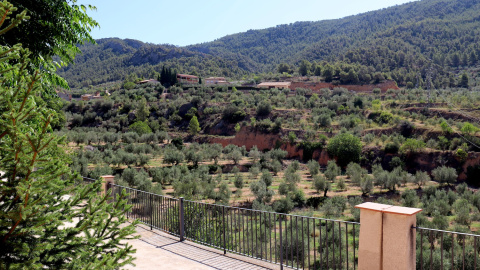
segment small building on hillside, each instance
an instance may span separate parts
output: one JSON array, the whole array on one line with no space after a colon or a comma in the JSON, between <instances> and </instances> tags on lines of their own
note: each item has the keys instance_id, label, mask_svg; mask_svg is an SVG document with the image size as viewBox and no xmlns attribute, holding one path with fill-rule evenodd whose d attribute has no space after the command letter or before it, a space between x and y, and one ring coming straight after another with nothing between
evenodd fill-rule
<instances>
[{"instance_id":1,"label":"small building on hillside","mask_svg":"<svg viewBox=\"0 0 480 270\"><path fill-rule=\"evenodd\" d=\"M222 85L229 84L224 77L210 77L205 79L205 84L208 85Z\"/></svg>"},{"instance_id":2,"label":"small building on hillside","mask_svg":"<svg viewBox=\"0 0 480 270\"><path fill-rule=\"evenodd\" d=\"M183 74L177 74L177 81L182 84L198 84L199 82L199 77L193 75Z\"/></svg>"},{"instance_id":3,"label":"small building on hillside","mask_svg":"<svg viewBox=\"0 0 480 270\"><path fill-rule=\"evenodd\" d=\"M82 95L81 96L81 100L86 101L90 101L88 100L92 99L93 95L91 94L84 94Z\"/></svg>"},{"instance_id":4,"label":"small building on hillside","mask_svg":"<svg viewBox=\"0 0 480 270\"><path fill-rule=\"evenodd\" d=\"M290 89L291 82L263 82L257 85L258 88L265 88L270 89L274 88L283 89Z\"/></svg>"},{"instance_id":5,"label":"small building on hillside","mask_svg":"<svg viewBox=\"0 0 480 270\"><path fill-rule=\"evenodd\" d=\"M81 95L81 100L86 101L88 101L94 99L102 99L101 94L100 96L100 92L97 91L95 94L96 95L88 94Z\"/></svg>"},{"instance_id":6,"label":"small building on hillside","mask_svg":"<svg viewBox=\"0 0 480 270\"><path fill-rule=\"evenodd\" d=\"M157 80L153 79L146 79L148 80L143 80L138 82L137 84L157 84L161 83Z\"/></svg>"},{"instance_id":7,"label":"small building on hillside","mask_svg":"<svg viewBox=\"0 0 480 270\"><path fill-rule=\"evenodd\" d=\"M72 101L72 94L66 93L67 92L62 92L58 91L57 94L59 97L67 101Z\"/></svg>"}]
</instances>

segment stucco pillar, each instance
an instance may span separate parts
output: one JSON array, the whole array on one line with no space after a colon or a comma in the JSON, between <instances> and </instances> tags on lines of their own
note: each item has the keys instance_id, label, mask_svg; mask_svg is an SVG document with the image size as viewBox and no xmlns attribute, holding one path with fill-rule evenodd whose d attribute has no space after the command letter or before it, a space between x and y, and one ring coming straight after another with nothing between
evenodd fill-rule
<instances>
[{"instance_id":1,"label":"stucco pillar","mask_svg":"<svg viewBox=\"0 0 480 270\"><path fill-rule=\"evenodd\" d=\"M382 236L383 222L383 217L382 210L392 207L389 205L367 202L354 207L360 209L360 224L359 246L358 269L361 270L382 270L382 244L383 240Z\"/></svg>"},{"instance_id":2,"label":"stucco pillar","mask_svg":"<svg viewBox=\"0 0 480 270\"><path fill-rule=\"evenodd\" d=\"M383 269L392 269L405 270L416 269L416 231L411 227L416 225L416 214L423 210L422 209L393 206L383 211Z\"/></svg>"},{"instance_id":3,"label":"stucco pillar","mask_svg":"<svg viewBox=\"0 0 480 270\"><path fill-rule=\"evenodd\" d=\"M416 225L416 215L423 209L402 207L368 202L355 206L360 209L360 220L359 253L358 266L360 270L365 270L369 269L376 270L387 270L391 269L406 270L415 269L416 257L416 243L415 230L411 227Z\"/></svg>"},{"instance_id":4,"label":"stucco pillar","mask_svg":"<svg viewBox=\"0 0 480 270\"><path fill-rule=\"evenodd\" d=\"M114 184L114 176L112 175L104 175L106 176L101 176L102 180L102 195L106 195L109 188L109 183Z\"/></svg>"}]
</instances>

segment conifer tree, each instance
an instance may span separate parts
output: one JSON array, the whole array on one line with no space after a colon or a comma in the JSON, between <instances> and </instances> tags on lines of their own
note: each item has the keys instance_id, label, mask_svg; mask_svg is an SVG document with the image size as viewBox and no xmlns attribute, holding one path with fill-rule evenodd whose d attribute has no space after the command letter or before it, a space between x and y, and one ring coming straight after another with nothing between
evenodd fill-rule
<instances>
[{"instance_id":1,"label":"conifer tree","mask_svg":"<svg viewBox=\"0 0 480 270\"><path fill-rule=\"evenodd\" d=\"M195 116L194 115L190 121L189 126L189 132L193 135L195 135L201 130L197 117Z\"/></svg>"},{"instance_id":2,"label":"conifer tree","mask_svg":"<svg viewBox=\"0 0 480 270\"><path fill-rule=\"evenodd\" d=\"M0 46L0 172L0 259L0 269L117 269L132 262L132 246L119 242L128 238L134 231L135 223L122 227L126 220L124 213L130 209L123 198L124 192L111 203L106 200L110 197L97 195L101 186L100 182L84 185L74 184L79 177L68 168L69 158L63 148L65 137L59 138L52 133L51 123L56 115L54 111L46 106L42 106L41 92L43 91L42 71L31 71L28 51L18 44L11 47ZM15 9L9 2L3 1L0 5L0 17L7 18ZM0 23L0 35L27 18L25 13L9 24Z\"/></svg>"},{"instance_id":3,"label":"conifer tree","mask_svg":"<svg viewBox=\"0 0 480 270\"><path fill-rule=\"evenodd\" d=\"M136 112L136 116L138 121L143 121L147 120L150 114L150 109L144 96L143 98L139 101Z\"/></svg>"}]
</instances>

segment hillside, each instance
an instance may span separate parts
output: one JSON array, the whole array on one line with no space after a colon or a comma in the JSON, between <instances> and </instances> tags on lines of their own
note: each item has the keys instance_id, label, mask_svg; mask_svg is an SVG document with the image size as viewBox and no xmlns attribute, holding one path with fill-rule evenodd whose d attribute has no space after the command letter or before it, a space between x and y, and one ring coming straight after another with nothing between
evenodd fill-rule
<instances>
[{"instance_id":1,"label":"hillside","mask_svg":"<svg viewBox=\"0 0 480 270\"><path fill-rule=\"evenodd\" d=\"M424 0L335 20L327 20L315 22L300 22L259 30L250 30L246 32L227 36L211 42L183 47L147 44L131 40L107 39L99 40L97 46L88 45L81 47L84 54L76 59L76 65L59 71L60 75L66 77L72 87L86 86L116 80L121 80L127 75L132 73L148 78L155 72L159 72L162 66L174 67L180 72L197 74L203 76L224 76L232 78L240 78L246 74L276 72L279 63L288 63L295 71L302 60L313 62L326 61L332 63L341 62L362 65L369 69L383 73L383 77L395 79L399 85L418 84L417 76L419 72L424 81L426 68L433 67L436 75L433 79L435 86L450 86L451 77L457 73L477 65L480 57L479 35L480 23L480 2L475 0Z\"/></svg>"},{"instance_id":2,"label":"hillside","mask_svg":"<svg viewBox=\"0 0 480 270\"><path fill-rule=\"evenodd\" d=\"M110 38L97 40L97 45L90 44L81 46L82 54L77 56L75 60L75 65L71 65L61 69L59 73L62 77L66 78L72 88L79 88L114 81L123 80L128 74L136 74L143 77L155 77L155 72L159 72L163 66L174 67L180 72L203 74L208 71L211 74L221 74L224 76L231 77L245 73L247 71L252 72L255 70L254 63L241 59L237 60L226 59L177 47L170 45L156 45L144 43L140 41L128 39L123 40L116 38Z\"/></svg>"}]
</instances>

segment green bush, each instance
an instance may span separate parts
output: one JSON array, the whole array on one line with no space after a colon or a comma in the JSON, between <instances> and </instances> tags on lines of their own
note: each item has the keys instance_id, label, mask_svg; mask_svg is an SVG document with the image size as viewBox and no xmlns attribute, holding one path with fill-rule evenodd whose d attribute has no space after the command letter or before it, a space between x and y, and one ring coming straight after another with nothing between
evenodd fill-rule
<instances>
[{"instance_id":1,"label":"green bush","mask_svg":"<svg viewBox=\"0 0 480 270\"><path fill-rule=\"evenodd\" d=\"M441 184L454 184L457 180L458 175L455 169L450 167L442 166L432 170L432 174L435 181L439 182Z\"/></svg>"},{"instance_id":2,"label":"green bush","mask_svg":"<svg viewBox=\"0 0 480 270\"><path fill-rule=\"evenodd\" d=\"M265 116L269 115L272 109L270 103L266 101L262 101L257 107L256 112L257 116L262 117L260 116Z\"/></svg>"},{"instance_id":3,"label":"green bush","mask_svg":"<svg viewBox=\"0 0 480 270\"><path fill-rule=\"evenodd\" d=\"M397 154L399 150L400 146L398 144L393 142L388 142L390 143L387 143L384 150L386 154Z\"/></svg>"},{"instance_id":4,"label":"green bush","mask_svg":"<svg viewBox=\"0 0 480 270\"><path fill-rule=\"evenodd\" d=\"M246 113L244 109L240 107L238 107L232 104L229 104L223 111L223 112L222 116L223 120L227 121L231 123L235 123L240 121L244 119L246 115Z\"/></svg>"},{"instance_id":5,"label":"green bush","mask_svg":"<svg viewBox=\"0 0 480 270\"><path fill-rule=\"evenodd\" d=\"M357 162L360 160L360 156L362 151L362 147L360 139L354 135L349 133L341 133L332 138L327 145L327 149L328 153L332 156L337 157L337 161L340 166L346 166L350 162Z\"/></svg>"},{"instance_id":6,"label":"green bush","mask_svg":"<svg viewBox=\"0 0 480 270\"><path fill-rule=\"evenodd\" d=\"M129 126L129 130L135 132L140 135L151 133L152 133L152 131L151 129L145 121L138 121Z\"/></svg>"}]
</instances>

